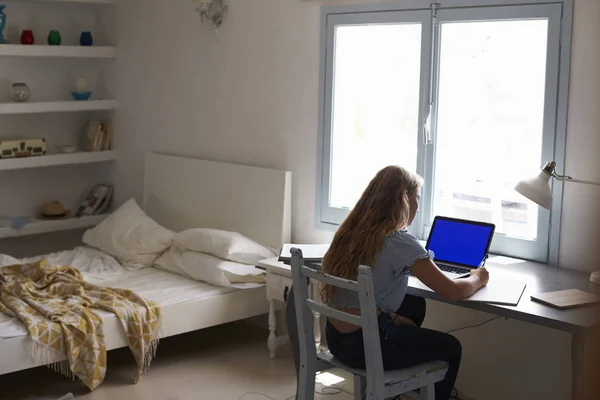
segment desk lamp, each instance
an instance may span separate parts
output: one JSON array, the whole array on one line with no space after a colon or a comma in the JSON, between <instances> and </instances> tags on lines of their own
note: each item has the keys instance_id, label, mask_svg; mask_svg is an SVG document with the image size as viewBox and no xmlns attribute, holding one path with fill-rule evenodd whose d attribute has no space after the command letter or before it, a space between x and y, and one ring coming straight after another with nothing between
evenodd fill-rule
<instances>
[{"instance_id":1,"label":"desk lamp","mask_svg":"<svg viewBox=\"0 0 600 400\"><path fill-rule=\"evenodd\" d=\"M574 179L569 176L555 174L556 163L553 161L546 164L538 175L532 178L521 181L515 186L515 190L522 195L537 204L549 210L552 203L552 193L550 187L550 179L553 178L559 181L564 181L594 185L600 186L599 182ZM596 271L591 274L590 281L600 286L600 271Z\"/></svg>"}]
</instances>

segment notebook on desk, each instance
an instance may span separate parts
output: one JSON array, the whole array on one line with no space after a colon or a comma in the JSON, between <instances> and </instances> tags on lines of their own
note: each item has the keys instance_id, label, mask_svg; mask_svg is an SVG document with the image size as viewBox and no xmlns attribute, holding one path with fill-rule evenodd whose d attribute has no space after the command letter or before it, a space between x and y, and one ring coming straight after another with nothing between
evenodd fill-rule
<instances>
[{"instance_id":1,"label":"notebook on desk","mask_svg":"<svg viewBox=\"0 0 600 400\"><path fill-rule=\"evenodd\" d=\"M518 305L526 287L526 283L518 281L500 279L496 280L492 278L489 282L487 286L483 288L468 299L462 300L464 302L475 302L509 306L516 306ZM433 291L414 276L409 277L409 286L419 290Z\"/></svg>"},{"instance_id":2,"label":"notebook on desk","mask_svg":"<svg viewBox=\"0 0 600 400\"><path fill-rule=\"evenodd\" d=\"M577 289L571 289L559 291L531 295L531 300L559 309L568 309L592 305L600 303L600 297Z\"/></svg>"},{"instance_id":3,"label":"notebook on desk","mask_svg":"<svg viewBox=\"0 0 600 400\"><path fill-rule=\"evenodd\" d=\"M517 281L503 280L497 280L491 279L486 286L469 298L463 301L472 302L482 302L492 304L512 306L516 306L518 305L526 287L525 283Z\"/></svg>"}]
</instances>

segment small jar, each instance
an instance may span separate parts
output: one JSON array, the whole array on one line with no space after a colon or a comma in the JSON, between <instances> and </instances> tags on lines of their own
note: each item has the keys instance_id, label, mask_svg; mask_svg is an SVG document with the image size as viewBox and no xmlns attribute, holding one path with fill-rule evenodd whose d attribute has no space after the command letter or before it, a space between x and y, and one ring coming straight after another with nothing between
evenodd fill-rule
<instances>
[{"instance_id":1,"label":"small jar","mask_svg":"<svg viewBox=\"0 0 600 400\"><path fill-rule=\"evenodd\" d=\"M81 34L80 39L80 45L83 46L92 46L93 44L93 38L91 32L87 31L83 31Z\"/></svg>"},{"instance_id":2,"label":"small jar","mask_svg":"<svg viewBox=\"0 0 600 400\"><path fill-rule=\"evenodd\" d=\"M62 39L59 31L57 30L52 30L49 32L48 39L48 44L51 45L55 45L57 46L61 44L62 43Z\"/></svg>"},{"instance_id":3,"label":"small jar","mask_svg":"<svg viewBox=\"0 0 600 400\"><path fill-rule=\"evenodd\" d=\"M31 92L29 88L25 83L21 82L17 82L12 84L10 94L12 99L16 102L26 102L31 96Z\"/></svg>"},{"instance_id":4,"label":"small jar","mask_svg":"<svg viewBox=\"0 0 600 400\"><path fill-rule=\"evenodd\" d=\"M35 41L34 35L32 30L23 30L20 41L21 41L21 44L26 45L32 45L36 42Z\"/></svg>"}]
</instances>

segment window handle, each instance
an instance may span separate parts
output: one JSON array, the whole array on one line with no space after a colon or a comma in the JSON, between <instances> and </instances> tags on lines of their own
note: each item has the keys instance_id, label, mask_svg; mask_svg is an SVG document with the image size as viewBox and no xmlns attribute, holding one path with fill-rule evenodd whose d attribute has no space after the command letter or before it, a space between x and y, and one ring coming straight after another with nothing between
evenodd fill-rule
<instances>
[{"instance_id":1,"label":"window handle","mask_svg":"<svg viewBox=\"0 0 600 400\"><path fill-rule=\"evenodd\" d=\"M427 111L427 116L423 125L423 141L424 145L428 145L432 143L432 121L433 103L430 103L428 113Z\"/></svg>"}]
</instances>

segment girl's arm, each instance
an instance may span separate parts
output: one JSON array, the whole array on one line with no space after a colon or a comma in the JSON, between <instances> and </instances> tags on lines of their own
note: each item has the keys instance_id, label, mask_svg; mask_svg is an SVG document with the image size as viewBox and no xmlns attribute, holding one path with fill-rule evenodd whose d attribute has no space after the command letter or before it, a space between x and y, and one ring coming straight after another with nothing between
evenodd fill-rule
<instances>
[{"instance_id":1,"label":"girl's arm","mask_svg":"<svg viewBox=\"0 0 600 400\"><path fill-rule=\"evenodd\" d=\"M471 276L466 278L453 280L449 278L429 259L422 259L409 268L412 274L431 289L448 300L453 301L459 301L469 297L486 285L489 279L489 274L485 268L476 269L471 272Z\"/></svg>"}]
</instances>

